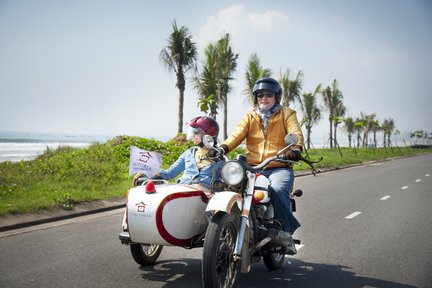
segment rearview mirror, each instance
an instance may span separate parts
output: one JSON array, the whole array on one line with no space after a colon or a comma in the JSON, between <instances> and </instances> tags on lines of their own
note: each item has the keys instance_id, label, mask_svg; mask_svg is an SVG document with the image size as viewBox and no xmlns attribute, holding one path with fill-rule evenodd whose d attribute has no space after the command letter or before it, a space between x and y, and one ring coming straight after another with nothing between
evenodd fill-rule
<instances>
[{"instance_id":1,"label":"rearview mirror","mask_svg":"<svg viewBox=\"0 0 432 288\"><path fill-rule=\"evenodd\" d=\"M285 144L288 146L293 146L297 144L299 139L298 140L298 136L295 134L289 134L285 136Z\"/></svg>"},{"instance_id":2,"label":"rearview mirror","mask_svg":"<svg viewBox=\"0 0 432 288\"><path fill-rule=\"evenodd\" d=\"M203 139L203 143L206 148L211 149L214 145L214 140L212 136L208 135L204 135Z\"/></svg>"}]
</instances>

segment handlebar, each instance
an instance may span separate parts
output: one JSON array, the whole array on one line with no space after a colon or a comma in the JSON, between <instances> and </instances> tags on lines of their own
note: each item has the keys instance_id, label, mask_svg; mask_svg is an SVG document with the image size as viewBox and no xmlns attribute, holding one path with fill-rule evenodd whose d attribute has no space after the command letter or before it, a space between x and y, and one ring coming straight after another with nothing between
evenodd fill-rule
<instances>
[{"instance_id":1,"label":"handlebar","mask_svg":"<svg viewBox=\"0 0 432 288\"><path fill-rule=\"evenodd\" d=\"M277 155L266 159L261 163L257 165L253 166L250 166L251 168L255 170L259 170L263 168L269 164L271 162L278 162L292 164L296 164L301 165L299 162L291 160L281 158L281 157Z\"/></svg>"},{"instance_id":2,"label":"handlebar","mask_svg":"<svg viewBox=\"0 0 432 288\"><path fill-rule=\"evenodd\" d=\"M241 158L236 159L244 164L245 169L251 172L256 173L263 169L265 167L271 162L277 162L295 164L301 165L300 163L295 161L281 158L278 154L272 157L266 159L261 163L257 165L253 166L248 163L247 162L243 154Z\"/></svg>"},{"instance_id":3,"label":"handlebar","mask_svg":"<svg viewBox=\"0 0 432 288\"><path fill-rule=\"evenodd\" d=\"M323 157L320 157L317 161L313 161L306 159L303 157L301 157L300 160L301 161L305 162L308 166L310 166L313 175L316 176L316 172L317 173L319 172L315 169L314 164L316 164L323 160Z\"/></svg>"},{"instance_id":4,"label":"handlebar","mask_svg":"<svg viewBox=\"0 0 432 288\"><path fill-rule=\"evenodd\" d=\"M296 161L286 159L282 158L279 154L274 156L266 159L261 163L257 165L253 166L247 163L245 159L237 159L242 162L247 170L251 172L255 173L267 166L270 162L277 162L294 164L301 165L301 163ZM298 160L304 162L309 166L311 167L314 176L319 172L315 169L314 164L319 163L322 159L323 161L323 157L321 157L316 161L312 161L302 157Z\"/></svg>"}]
</instances>

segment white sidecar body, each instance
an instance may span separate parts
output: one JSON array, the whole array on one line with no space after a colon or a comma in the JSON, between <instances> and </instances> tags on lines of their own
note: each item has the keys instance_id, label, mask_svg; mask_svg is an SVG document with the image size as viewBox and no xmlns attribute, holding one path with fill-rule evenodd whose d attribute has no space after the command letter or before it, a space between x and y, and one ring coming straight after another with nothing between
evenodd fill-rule
<instances>
[{"instance_id":1,"label":"white sidecar body","mask_svg":"<svg viewBox=\"0 0 432 288\"><path fill-rule=\"evenodd\" d=\"M163 184L155 185L154 191L146 189L145 185L132 188L128 192L126 212L126 221L130 239L133 243L154 244L168 246L185 246L190 247L195 239L205 233L208 221L205 212L208 201L208 198L204 192L196 187L192 186L177 184Z\"/></svg>"}]
</instances>

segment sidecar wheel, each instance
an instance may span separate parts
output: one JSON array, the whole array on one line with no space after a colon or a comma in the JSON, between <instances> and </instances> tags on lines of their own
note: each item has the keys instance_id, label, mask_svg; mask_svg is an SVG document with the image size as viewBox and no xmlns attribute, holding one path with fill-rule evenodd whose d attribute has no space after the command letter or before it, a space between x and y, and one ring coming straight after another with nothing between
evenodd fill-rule
<instances>
[{"instance_id":1,"label":"sidecar wheel","mask_svg":"<svg viewBox=\"0 0 432 288\"><path fill-rule=\"evenodd\" d=\"M202 268L203 287L215 287L220 288L224 287L228 288L233 287L238 275L240 267L240 262L233 262L233 256L238 228L235 216L224 212L218 212L212 218L207 229L204 242Z\"/></svg>"},{"instance_id":2,"label":"sidecar wheel","mask_svg":"<svg viewBox=\"0 0 432 288\"><path fill-rule=\"evenodd\" d=\"M274 254L264 255L263 258L264 262L266 266L269 270L277 270L281 268L285 260L285 257L283 253L272 253Z\"/></svg>"},{"instance_id":3,"label":"sidecar wheel","mask_svg":"<svg viewBox=\"0 0 432 288\"><path fill-rule=\"evenodd\" d=\"M135 243L130 245L130 248L132 256L135 262L143 266L150 266L154 264L158 258L162 250L163 246L161 245L154 245Z\"/></svg>"}]
</instances>

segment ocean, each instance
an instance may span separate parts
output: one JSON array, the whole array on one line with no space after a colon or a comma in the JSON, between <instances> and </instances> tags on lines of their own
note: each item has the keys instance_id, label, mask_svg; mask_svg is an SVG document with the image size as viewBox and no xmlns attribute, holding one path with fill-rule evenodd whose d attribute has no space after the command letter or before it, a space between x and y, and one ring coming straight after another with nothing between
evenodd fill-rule
<instances>
[{"instance_id":1,"label":"ocean","mask_svg":"<svg viewBox=\"0 0 432 288\"><path fill-rule=\"evenodd\" d=\"M58 147L67 146L71 147L84 148L94 143L103 143L112 138L114 136L100 135L88 135L70 134L48 133L22 132L8 132L0 131L0 162L12 161L13 162L32 160L43 153L47 148L52 149L57 149Z\"/></svg>"}]
</instances>

